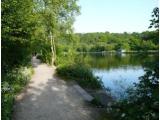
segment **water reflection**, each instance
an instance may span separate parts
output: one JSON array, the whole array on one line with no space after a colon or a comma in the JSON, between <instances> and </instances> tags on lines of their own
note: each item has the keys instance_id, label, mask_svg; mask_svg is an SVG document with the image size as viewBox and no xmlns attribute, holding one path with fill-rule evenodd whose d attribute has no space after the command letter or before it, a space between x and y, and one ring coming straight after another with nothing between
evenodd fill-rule
<instances>
[{"instance_id":1,"label":"water reflection","mask_svg":"<svg viewBox=\"0 0 160 120\"><path fill-rule=\"evenodd\" d=\"M103 70L93 69L93 72L95 75L100 77L105 87L105 88L109 88L110 91L113 97L115 97L122 98L126 96L125 91L128 87L132 87L134 82L137 83L138 83L139 80L137 79L145 73L142 67L122 67L120 68L107 70Z\"/></svg>"},{"instance_id":2,"label":"water reflection","mask_svg":"<svg viewBox=\"0 0 160 120\"><path fill-rule=\"evenodd\" d=\"M112 96L116 98L122 98L126 96L127 95L125 91L126 91L127 88L135 86L134 85L134 83L138 83L139 81L139 77L145 74L145 73L144 69L147 67L148 63L155 61L156 57L158 57L158 55L156 54L115 54L111 53L113 54L108 54L104 55L100 54L86 54L80 55L82 60L87 64L91 66L92 69L94 74L99 77L100 77L105 87L105 88L109 89Z\"/></svg>"}]
</instances>

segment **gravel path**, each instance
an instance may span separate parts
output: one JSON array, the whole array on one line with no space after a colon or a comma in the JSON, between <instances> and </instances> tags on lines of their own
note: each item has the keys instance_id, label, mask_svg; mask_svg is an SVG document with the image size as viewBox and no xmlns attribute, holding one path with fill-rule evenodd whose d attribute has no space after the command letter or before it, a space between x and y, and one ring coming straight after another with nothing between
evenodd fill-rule
<instances>
[{"instance_id":1,"label":"gravel path","mask_svg":"<svg viewBox=\"0 0 160 120\"><path fill-rule=\"evenodd\" d=\"M53 68L45 64L40 64L40 60L39 62L36 58L33 58L33 64L35 67L34 69L35 73L32 78L30 82L26 88L21 94L17 96L14 107L13 116L13 120L94 120L98 117L98 113L96 108L90 107L78 92L73 86L73 84L66 83L66 82L56 77L55 78L54 72L55 74L55 68Z\"/></svg>"}]
</instances>

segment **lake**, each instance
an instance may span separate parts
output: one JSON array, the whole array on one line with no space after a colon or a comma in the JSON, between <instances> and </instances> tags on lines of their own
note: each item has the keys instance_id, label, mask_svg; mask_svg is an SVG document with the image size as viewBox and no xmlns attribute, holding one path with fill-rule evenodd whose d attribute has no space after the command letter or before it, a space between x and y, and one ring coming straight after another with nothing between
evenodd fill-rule
<instances>
[{"instance_id":1,"label":"lake","mask_svg":"<svg viewBox=\"0 0 160 120\"><path fill-rule=\"evenodd\" d=\"M126 90L131 87L132 88L134 87L134 83L138 83L139 81L139 77L144 75L145 73L145 69L151 67L153 62L157 60L158 60L158 53L152 54L135 54L137 53L131 54L127 54L121 53L123 54L112 53L104 54L106 55L99 53L95 54L84 54L80 55L83 61L90 66L91 66L93 72L95 76L98 76L101 80L103 84L106 89L106 91L110 93L112 97L116 98L117 99L121 99L127 96Z\"/></svg>"}]
</instances>

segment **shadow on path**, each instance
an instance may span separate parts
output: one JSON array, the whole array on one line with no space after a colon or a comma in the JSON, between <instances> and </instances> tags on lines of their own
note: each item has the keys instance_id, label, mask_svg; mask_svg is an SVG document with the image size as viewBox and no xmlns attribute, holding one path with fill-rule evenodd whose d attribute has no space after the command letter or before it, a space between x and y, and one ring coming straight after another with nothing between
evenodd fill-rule
<instances>
[{"instance_id":1,"label":"shadow on path","mask_svg":"<svg viewBox=\"0 0 160 120\"><path fill-rule=\"evenodd\" d=\"M40 60L38 64L35 61L35 73L32 78L31 81L23 92L17 96L14 107L13 118L13 120L94 120L98 118L99 114L98 115L98 110L94 108L89 106L89 105L76 90L73 86L73 84L71 84L60 79L56 77L54 77L55 69L45 64L40 64Z\"/></svg>"}]
</instances>

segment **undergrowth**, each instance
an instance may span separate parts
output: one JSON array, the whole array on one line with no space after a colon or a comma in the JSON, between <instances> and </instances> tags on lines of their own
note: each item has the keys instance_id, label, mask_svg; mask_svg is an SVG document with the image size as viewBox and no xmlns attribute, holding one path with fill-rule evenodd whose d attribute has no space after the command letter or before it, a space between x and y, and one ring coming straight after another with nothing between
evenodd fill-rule
<instances>
[{"instance_id":1,"label":"undergrowth","mask_svg":"<svg viewBox=\"0 0 160 120\"><path fill-rule=\"evenodd\" d=\"M57 74L68 79L74 80L78 82L79 85L85 88L94 89L98 89L102 88L102 84L100 79L99 78L94 76L90 68L87 66L81 63L73 63L75 64L62 65L57 68Z\"/></svg>"},{"instance_id":2,"label":"undergrowth","mask_svg":"<svg viewBox=\"0 0 160 120\"><path fill-rule=\"evenodd\" d=\"M20 92L28 82L30 80L31 76L33 73L34 72L32 68L30 67L19 67L21 68L17 68L11 71L6 73L2 78L1 89L2 97L1 95L2 114L1 112L2 116L1 115L2 119L3 120L11 120L12 113L13 109L14 98L16 95L16 94Z\"/></svg>"}]
</instances>

